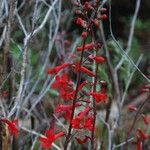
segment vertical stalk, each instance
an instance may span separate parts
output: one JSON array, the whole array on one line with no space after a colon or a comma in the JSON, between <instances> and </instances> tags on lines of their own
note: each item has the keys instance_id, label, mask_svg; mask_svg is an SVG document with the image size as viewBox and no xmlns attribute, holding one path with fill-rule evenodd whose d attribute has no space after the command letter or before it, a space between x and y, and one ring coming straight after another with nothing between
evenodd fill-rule
<instances>
[{"instance_id":1,"label":"vertical stalk","mask_svg":"<svg viewBox=\"0 0 150 150\"><path fill-rule=\"evenodd\" d=\"M96 105L94 97L93 100L93 123L91 135L91 149L94 150L94 145L95 133L95 129L96 115ZM96 67L95 74L96 75L94 79L94 83L93 92L96 92L97 79L98 67L98 63L96 63ZM97 55L97 50L96 52L96 57Z\"/></svg>"},{"instance_id":2,"label":"vertical stalk","mask_svg":"<svg viewBox=\"0 0 150 150\"><path fill-rule=\"evenodd\" d=\"M85 44L86 39L83 39L83 49L81 53L79 67L79 72L77 74L77 82L75 92L72 107L73 105L72 110L71 116L70 123L68 131L66 138L66 141L64 146L64 150L67 150L71 135L72 125L72 121L74 117L75 107L75 106L77 99L78 93L78 89L80 84L81 78L81 73L80 69L82 64L84 54L84 50Z\"/></svg>"}]
</instances>

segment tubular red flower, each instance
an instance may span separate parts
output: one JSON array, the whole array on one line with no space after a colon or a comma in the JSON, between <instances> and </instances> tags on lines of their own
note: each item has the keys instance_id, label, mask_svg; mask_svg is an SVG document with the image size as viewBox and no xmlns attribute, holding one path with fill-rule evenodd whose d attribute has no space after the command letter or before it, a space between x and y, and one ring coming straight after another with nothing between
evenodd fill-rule
<instances>
[{"instance_id":1,"label":"tubular red flower","mask_svg":"<svg viewBox=\"0 0 150 150\"><path fill-rule=\"evenodd\" d=\"M85 9L88 10L93 10L94 9L90 4L89 2L85 2L84 5Z\"/></svg>"},{"instance_id":2,"label":"tubular red flower","mask_svg":"<svg viewBox=\"0 0 150 150\"><path fill-rule=\"evenodd\" d=\"M91 21L93 22L93 24L97 27L99 27L100 23L99 20L95 19Z\"/></svg>"},{"instance_id":3,"label":"tubular red flower","mask_svg":"<svg viewBox=\"0 0 150 150\"><path fill-rule=\"evenodd\" d=\"M69 86L73 83L72 82L70 79L68 74L66 73L64 73L60 76L56 76L55 81L52 85L52 88L56 89L59 88L59 89L68 87Z\"/></svg>"},{"instance_id":4,"label":"tubular red flower","mask_svg":"<svg viewBox=\"0 0 150 150\"><path fill-rule=\"evenodd\" d=\"M144 140L148 139L149 137L150 136L141 129L139 129L137 130L139 134L141 139Z\"/></svg>"},{"instance_id":5,"label":"tubular red flower","mask_svg":"<svg viewBox=\"0 0 150 150\"><path fill-rule=\"evenodd\" d=\"M90 92L89 94L95 99L97 103L102 102L106 103L105 102L107 101L108 97L107 93L103 92L97 93L99 92Z\"/></svg>"},{"instance_id":6,"label":"tubular red flower","mask_svg":"<svg viewBox=\"0 0 150 150\"><path fill-rule=\"evenodd\" d=\"M83 83L79 85L78 91L81 91L89 82L88 81L84 81Z\"/></svg>"},{"instance_id":7,"label":"tubular red flower","mask_svg":"<svg viewBox=\"0 0 150 150\"><path fill-rule=\"evenodd\" d=\"M95 77L96 76L93 72L82 66L81 66L80 70L85 73L89 75L90 76Z\"/></svg>"},{"instance_id":8,"label":"tubular red flower","mask_svg":"<svg viewBox=\"0 0 150 150\"><path fill-rule=\"evenodd\" d=\"M56 113L59 113L63 111L67 111L72 110L72 105L59 105L55 110ZM75 105L75 107L77 107L81 106L81 103L79 102L78 101Z\"/></svg>"},{"instance_id":9,"label":"tubular red flower","mask_svg":"<svg viewBox=\"0 0 150 150\"><path fill-rule=\"evenodd\" d=\"M90 130L88 131L92 131L94 120L93 116L91 115L89 116L85 119L85 121L83 127L84 128Z\"/></svg>"},{"instance_id":10,"label":"tubular red flower","mask_svg":"<svg viewBox=\"0 0 150 150\"><path fill-rule=\"evenodd\" d=\"M105 14L104 14L100 16L99 19L104 20L108 19L108 16Z\"/></svg>"},{"instance_id":11,"label":"tubular red flower","mask_svg":"<svg viewBox=\"0 0 150 150\"><path fill-rule=\"evenodd\" d=\"M61 88L60 92L60 96L65 100L72 100L74 97L74 93L75 93L73 89L71 88L73 87L64 87L66 88Z\"/></svg>"},{"instance_id":12,"label":"tubular red flower","mask_svg":"<svg viewBox=\"0 0 150 150\"><path fill-rule=\"evenodd\" d=\"M82 127L81 122L84 117L87 113L90 113L88 112L92 109L89 107L88 106L85 110L80 113L73 119L71 123L72 123L72 127L77 129L81 129Z\"/></svg>"},{"instance_id":13,"label":"tubular red flower","mask_svg":"<svg viewBox=\"0 0 150 150\"><path fill-rule=\"evenodd\" d=\"M96 76L93 72L82 66L80 66L80 62L76 62L74 66L73 64L72 66L75 72L77 72L81 71L89 75L90 76L95 77Z\"/></svg>"},{"instance_id":14,"label":"tubular red flower","mask_svg":"<svg viewBox=\"0 0 150 150\"><path fill-rule=\"evenodd\" d=\"M50 130L46 130L45 135L47 137L41 137L40 140L41 144L42 142L42 146L44 149L51 148L52 143L59 138L65 135L65 131L64 133L63 131L58 133L59 134L54 134L54 129L48 129Z\"/></svg>"},{"instance_id":15,"label":"tubular red flower","mask_svg":"<svg viewBox=\"0 0 150 150\"><path fill-rule=\"evenodd\" d=\"M96 61L97 63L101 63L100 64L105 62L105 58L101 56L96 56L90 55L89 58Z\"/></svg>"},{"instance_id":16,"label":"tubular red flower","mask_svg":"<svg viewBox=\"0 0 150 150\"><path fill-rule=\"evenodd\" d=\"M99 11L103 12L107 12L107 9L105 8L101 8L101 10Z\"/></svg>"},{"instance_id":17,"label":"tubular red flower","mask_svg":"<svg viewBox=\"0 0 150 150\"><path fill-rule=\"evenodd\" d=\"M11 134L15 136L18 136L19 132L18 125L18 119L13 121L12 122L7 119L1 119L0 122L3 122L7 124L8 126L8 128Z\"/></svg>"},{"instance_id":18,"label":"tubular red flower","mask_svg":"<svg viewBox=\"0 0 150 150\"><path fill-rule=\"evenodd\" d=\"M84 40L87 36L87 32L82 32L82 35L81 35Z\"/></svg>"},{"instance_id":19,"label":"tubular red flower","mask_svg":"<svg viewBox=\"0 0 150 150\"><path fill-rule=\"evenodd\" d=\"M142 147L142 143L141 139L137 138L137 150L143 150Z\"/></svg>"},{"instance_id":20,"label":"tubular red flower","mask_svg":"<svg viewBox=\"0 0 150 150\"><path fill-rule=\"evenodd\" d=\"M47 71L48 74L56 74L63 69L71 65L69 64L71 63L64 63L64 64L57 66L53 68L49 68Z\"/></svg>"},{"instance_id":21,"label":"tubular red flower","mask_svg":"<svg viewBox=\"0 0 150 150\"><path fill-rule=\"evenodd\" d=\"M128 111L133 112L131 111L136 111L137 109L134 105L130 104L129 106L128 104Z\"/></svg>"},{"instance_id":22,"label":"tubular red flower","mask_svg":"<svg viewBox=\"0 0 150 150\"><path fill-rule=\"evenodd\" d=\"M82 27L86 27L87 25L86 21L79 17L78 17L76 21L76 24L82 26Z\"/></svg>"},{"instance_id":23,"label":"tubular red flower","mask_svg":"<svg viewBox=\"0 0 150 150\"><path fill-rule=\"evenodd\" d=\"M147 116L143 114L143 116L142 114L143 120L146 126L147 125L150 123L150 118Z\"/></svg>"},{"instance_id":24,"label":"tubular red flower","mask_svg":"<svg viewBox=\"0 0 150 150\"><path fill-rule=\"evenodd\" d=\"M87 45L86 43L84 47L82 46L77 47L77 51L81 51L95 48L95 44L93 43L88 43ZM83 50L83 48L84 48L84 49Z\"/></svg>"}]
</instances>

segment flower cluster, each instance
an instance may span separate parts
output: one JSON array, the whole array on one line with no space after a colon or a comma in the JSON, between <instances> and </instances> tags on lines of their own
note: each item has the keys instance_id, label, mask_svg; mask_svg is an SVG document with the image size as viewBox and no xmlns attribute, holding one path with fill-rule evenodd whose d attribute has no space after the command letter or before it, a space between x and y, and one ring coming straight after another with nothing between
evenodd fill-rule
<instances>
[{"instance_id":1,"label":"flower cluster","mask_svg":"<svg viewBox=\"0 0 150 150\"><path fill-rule=\"evenodd\" d=\"M102 65L107 60L99 54L99 51L102 47L102 43L95 40L95 32L94 28L98 28L100 24L100 21L107 19L106 11L108 11L104 8L99 8L100 4L101 4L99 0L94 1L75 1L74 4L77 8L76 12L77 16L75 22L77 26L83 30L81 34L82 39L84 43L76 47L76 52L73 56L71 63L65 62L62 64L48 69L48 75L55 75L55 80L51 87L52 88L59 91L60 100L64 100L64 104L59 104L54 111L55 114L60 117L64 117L64 121L67 121L69 124L69 129L66 135L66 142L63 148L66 150L72 134L73 129L83 134L84 138L82 139L75 135L75 138L79 144L84 144L89 140L93 143L95 137L90 137L91 133L94 133L96 128L95 125L96 117L96 113L94 113L97 107L93 104L101 103L105 103L108 101L107 84L105 81L100 83L97 81L102 79L99 78L98 71L94 71L91 66L96 64L97 68L99 68L98 65ZM46 132L46 138L42 138L43 147L50 147L51 143L56 140L55 139L54 133L50 132L48 136ZM71 71L75 74L77 78L75 83L71 77L69 73L67 73ZM97 90L97 85L102 87L100 90ZM92 42L86 41L88 37ZM90 91L86 90L90 88ZM51 137L51 141L48 139ZM94 14L91 13L94 12Z\"/></svg>"},{"instance_id":2,"label":"flower cluster","mask_svg":"<svg viewBox=\"0 0 150 150\"><path fill-rule=\"evenodd\" d=\"M54 133L54 129L48 129L50 130L46 130L45 133L45 137L41 137L40 140L42 144L42 147L45 148L51 148L52 143L58 139L59 138L65 135L65 133L64 132L60 132L56 134Z\"/></svg>"}]
</instances>

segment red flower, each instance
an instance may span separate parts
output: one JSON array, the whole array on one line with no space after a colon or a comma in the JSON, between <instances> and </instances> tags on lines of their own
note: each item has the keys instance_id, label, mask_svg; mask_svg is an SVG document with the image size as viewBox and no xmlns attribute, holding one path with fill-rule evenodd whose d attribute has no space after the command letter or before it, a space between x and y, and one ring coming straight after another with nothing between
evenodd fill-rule
<instances>
[{"instance_id":1,"label":"red flower","mask_svg":"<svg viewBox=\"0 0 150 150\"><path fill-rule=\"evenodd\" d=\"M89 2L85 2L84 6L86 10L90 10L94 9L90 4Z\"/></svg>"},{"instance_id":2,"label":"red flower","mask_svg":"<svg viewBox=\"0 0 150 150\"><path fill-rule=\"evenodd\" d=\"M91 109L92 108L88 107L87 108L76 116L72 121L72 127L77 129L81 129L82 127L81 122L84 117Z\"/></svg>"},{"instance_id":3,"label":"red flower","mask_svg":"<svg viewBox=\"0 0 150 150\"><path fill-rule=\"evenodd\" d=\"M66 73L64 73L60 76L56 76L55 81L52 85L52 88L56 89L57 88L61 89L59 88L65 88L73 83L72 82L70 79L68 74Z\"/></svg>"},{"instance_id":4,"label":"red flower","mask_svg":"<svg viewBox=\"0 0 150 150\"><path fill-rule=\"evenodd\" d=\"M108 97L107 93L103 92L100 93L96 92L90 92L90 95L95 99L97 103L102 102L106 102L108 98Z\"/></svg>"},{"instance_id":5,"label":"red flower","mask_svg":"<svg viewBox=\"0 0 150 150\"><path fill-rule=\"evenodd\" d=\"M75 72L79 72L80 71L85 73L89 75L90 76L95 77L96 76L93 72L82 66L80 66L80 62L76 62L76 64L71 67L73 67Z\"/></svg>"},{"instance_id":6,"label":"red flower","mask_svg":"<svg viewBox=\"0 0 150 150\"><path fill-rule=\"evenodd\" d=\"M84 128L89 129L87 130L92 131L94 120L93 116L91 115L92 116L88 116L85 120L83 127Z\"/></svg>"},{"instance_id":7,"label":"red flower","mask_svg":"<svg viewBox=\"0 0 150 150\"><path fill-rule=\"evenodd\" d=\"M63 131L58 133L59 134L55 134L54 132L54 129L48 129L50 130L46 130L45 135L47 137L41 137L40 140L42 144L42 146L44 149L49 148L51 148L52 143L60 137L65 135L65 133Z\"/></svg>"},{"instance_id":8,"label":"red flower","mask_svg":"<svg viewBox=\"0 0 150 150\"><path fill-rule=\"evenodd\" d=\"M103 12L107 12L107 9L105 8L101 8L101 10L99 11Z\"/></svg>"},{"instance_id":9,"label":"red flower","mask_svg":"<svg viewBox=\"0 0 150 150\"><path fill-rule=\"evenodd\" d=\"M147 116L143 114L143 116L142 114L143 120L146 126L147 125L150 123L150 118Z\"/></svg>"},{"instance_id":10,"label":"red flower","mask_svg":"<svg viewBox=\"0 0 150 150\"><path fill-rule=\"evenodd\" d=\"M140 138L137 138L137 150L143 150L142 146L142 142Z\"/></svg>"},{"instance_id":11,"label":"red flower","mask_svg":"<svg viewBox=\"0 0 150 150\"><path fill-rule=\"evenodd\" d=\"M138 129L137 132L138 130L139 135L142 140L145 140L149 138L149 135L145 133L142 129Z\"/></svg>"},{"instance_id":12,"label":"red flower","mask_svg":"<svg viewBox=\"0 0 150 150\"><path fill-rule=\"evenodd\" d=\"M108 16L105 14L104 14L100 16L99 19L104 20L108 19Z\"/></svg>"},{"instance_id":13,"label":"red flower","mask_svg":"<svg viewBox=\"0 0 150 150\"><path fill-rule=\"evenodd\" d=\"M77 47L77 51L81 51L95 48L96 45L93 43L87 43L89 44L85 44L85 46L81 46ZM84 48L84 49L83 50L83 48Z\"/></svg>"},{"instance_id":14,"label":"red flower","mask_svg":"<svg viewBox=\"0 0 150 150\"><path fill-rule=\"evenodd\" d=\"M96 76L93 72L82 66L81 66L80 70L85 73L89 75L90 76L95 77Z\"/></svg>"},{"instance_id":15,"label":"red flower","mask_svg":"<svg viewBox=\"0 0 150 150\"><path fill-rule=\"evenodd\" d=\"M12 122L7 119L1 119L0 122L3 122L7 124L8 126L8 128L11 134L17 136L19 133L18 124L18 120L16 120L12 121Z\"/></svg>"},{"instance_id":16,"label":"red flower","mask_svg":"<svg viewBox=\"0 0 150 150\"><path fill-rule=\"evenodd\" d=\"M71 64L69 63L64 63L64 64L57 66L53 68L49 68L47 72L49 74L56 74L63 69L69 66Z\"/></svg>"},{"instance_id":17,"label":"red flower","mask_svg":"<svg viewBox=\"0 0 150 150\"><path fill-rule=\"evenodd\" d=\"M86 21L79 17L78 17L76 21L76 24L81 26L85 28L86 26L87 28L87 24Z\"/></svg>"},{"instance_id":18,"label":"red flower","mask_svg":"<svg viewBox=\"0 0 150 150\"><path fill-rule=\"evenodd\" d=\"M82 32L82 35L81 35L84 40L87 36L87 32Z\"/></svg>"},{"instance_id":19,"label":"red flower","mask_svg":"<svg viewBox=\"0 0 150 150\"><path fill-rule=\"evenodd\" d=\"M129 106L128 104L128 111L133 112L131 111L136 111L137 109L134 105L130 104Z\"/></svg>"},{"instance_id":20,"label":"red flower","mask_svg":"<svg viewBox=\"0 0 150 150\"><path fill-rule=\"evenodd\" d=\"M72 110L72 105L61 105L63 104L59 105L60 106L56 107L55 112L58 113L62 112L63 111L67 111ZM81 103L79 102L78 101L75 105L75 107L81 106Z\"/></svg>"},{"instance_id":21,"label":"red flower","mask_svg":"<svg viewBox=\"0 0 150 150\"><path fill-rule=\"evenodd\" d=\"M101 63L100 64L105 62L105 58L101 56L96 56L90 55L89 58L96 61L97 63Z\"/></svg>"},{"instance_id":22,"label":"red flower","mask_svg":"<svg viewBox=\"0 0 150 150\"><path fill-rule=\"evenodd\" d=\"M89 83L88 81L84 81L83 83L79 85L78 91L81 91L84 87L85 86Z\"/></svg>"},{"instance_id":23,"label":"red flower","mask_svg":"<svg viewBox=\"0 0 150 150\"><path fill-rule=\"evenodd\" d=\"M100 23L99 20L96 19L92 20L92 21L96 27L99 27Z\"/></svg>"},{"instance_id":24,"label":"red flower","mask_svg":"<svg viewBox=\"0 0 150 150\"><path fill-rule=\"evenodd\" d=\"M65 100L72 100L74 97L74 93L75 93L73 89L71 88L73 87L68 87L70 86L66 87L63 88L62 86L60 93L60 96Z\"/></svg>"}]
</instances>

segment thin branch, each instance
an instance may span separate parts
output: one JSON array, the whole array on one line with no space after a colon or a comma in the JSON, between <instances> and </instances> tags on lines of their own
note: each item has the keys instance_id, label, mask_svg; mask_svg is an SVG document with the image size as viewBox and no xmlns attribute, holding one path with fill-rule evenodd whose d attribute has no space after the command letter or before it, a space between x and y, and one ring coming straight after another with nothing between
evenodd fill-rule
<instances>
[{"instance_id":1,"label":"thin branch","mask_svg":"<svg viewBox=\"0 0 150 150\"><path fill-rule=\"evenodd\" d=\"M112 144L112 132L108 123L106 122L105 121L100 115L98 115L100 120L104 123L107 128L108 132L108 150L111 150Z\"/></svg>"},{"instance_id":2,"label":"thin branch","mask_svg":"<svg viewBox=\"0 0 150 150\"><path fill-rule=\"evenodd\" d=\"M134 67L127 81L125 88L125 90L122 97L121 102L121 108L123 106L127 92L128 89L134 74L136 70ZM140 63L143 57L143 55L140 55L140 56L136 64L138 66Z\"/></svg>"},{"instance_id":3,"label":"thin branch","mask_svg":"<svg viewBox=\"0 0 150 150\"><path fill-rule=\"evenodd\" d=\"M126 54L130 54L129 53L131 50L132 43L134 34L135 25L138 14L140 7L141 0L137 0L136 2L136 6L133 18L132 20L130 29L129 34L128 42L126 50ZM122 58L119 62L115 68L117 70L120 68L124 61L124 57L122 57Z\"/></svg>"},{"instance_id":4,"label":"thin branch","mask_svg":"<svg viewBox=\"0 0 150 150\"><path fill-rule=\"evenodd\" d=\"M124 57L131 63L133 67L135 67L140 74L141 75L142 75L145 80L149 83L150 83L150 79L147 78L143 73L136 65L133 61L127 53L126 55L126 53L121 46L114 36L112 29L112 25L111 20L112 16L111 15L112 11L111 13L111 0L109 0L109 25L111 36L113 40L119 48L121 50L121 54L123 58Z\"/></svg>"}]
</instances>

